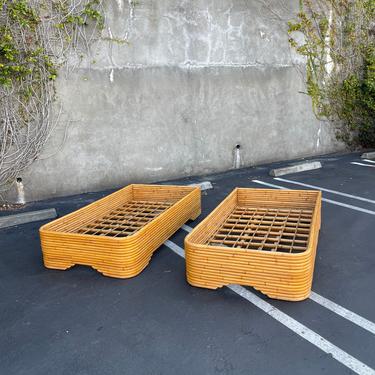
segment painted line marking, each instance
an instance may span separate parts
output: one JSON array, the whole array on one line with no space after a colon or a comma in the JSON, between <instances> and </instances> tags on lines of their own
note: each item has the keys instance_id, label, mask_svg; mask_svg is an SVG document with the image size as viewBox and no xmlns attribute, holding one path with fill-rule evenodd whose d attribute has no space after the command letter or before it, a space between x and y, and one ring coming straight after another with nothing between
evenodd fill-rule
<instances>
[{"instance_id":1,"label":"painted line marking","mask_svg":"<svg viewBox=\"0 0 375 375\"><path fill-rule=\"evenodd\" d=\"M366 365L327 340L309 328L262 299L242 286L236 285L231 285L227 287L265 312L279 322L321 350L330 355L339 362L358 374L375 374L375 370Z\"/></svg>"},{"instance_id":2,"label":"painted line marking","mask_svg":"<svg viewBox=\"0 0 375 375\"><path fill-rule=\"evenodd\" d=\"M375 168L375 166L373 165L366 164L358 162L353 162L349 163L352 164L362 166Z\"/></svg>"},{"instance_id":3,"label":"painted line marking","mask_svg":"<svg viewBox=\"0 0 375 375\"><path fill-rule=\"evenodd\" d=\"M355 199L366 202L370 203L375 204L375 200L368 199L363 197L353 195L325 188L324 188L317 186L303 183L291 180L276 177L274 180L302 186L314 189L318 189L326 192L339 195L353 199Z\"/></svg>"},{"instance_id":4,"label":"painted line marking","mask_svg":"<svg viewBox=\"0 0 375 375\"><path fill-rule=\"evenodd\" d=\"M375 163L375 160L365 159L362 160L369 163Z\"/></svg>"},{"instance_id":5,"label":"painted line marking","mask_svg":"<svg viewBox=\"0 0 375 375\"><path fill-rule=\"evenodd\" d=\"M310 299L340 316L348 320L362 328L374 334L375 334L375 323L374 323L351 311L324 297L312 291L310 297Z\"/></svg>"},{"instance_id":6,"label":"painted line marking","mask_svg":"<svg viewBox=\"0 0 375 375\"><path fill-rule=\"evenodd\" d=\"M332 301L312 291L309 298L315 302L335 313L345 319L355 324L363 329L368 331L373 334L375 334L375 323L355 313ZM183 225L181 228L188 232L192 232L193 228L187 225Z\"/></svg>"},{"instance_id":7,"label":"painted line marking","mask_svg":"<svg viewBox=\"0 0 375 375\"><path fill-rule=\"evenodd\" d=\"M165 245L177 254L182 257L185 258L185 254L184 249L179 246L173 242L169 240L168 240L164 242L164 246Z\"/></svg>"},{"instance_id":8,"label":"painted line marking","mask_svg":"<svg viewBox=\"0 0 375 375\"><path fill-rule=\"evenodd\" d=\"M193 228L185 224L180 227L187 232L191 232L193 229Z\"/></svg>"},{"instance_id":9,"label":"painted line marking","mask_svg":"<svg viewBox=\"0 0 375 375\"><path fill-rule=\"evenodd\" d=\"M324 352L331 355L336 360L356 373L362 375L375 375L375 370L371 368L327 340L309 328L283 312L245 288L239 285L229 285L226 287L263 311L283 325ZM179 246L168 239L164 244L178 255L184 258L184 250Z\"/></svg>"},{"instance_id":10,"label":"painted line marking","mask_svg":"<svg viewBox=\"0 0 375 375\"><path fill-rule=\"evenodd\" d=\"M322 198L322 201L350 209L361 212L366 213L371 215L375 215L375 211L370 210L344 203L329 199L326 198ZM286 187L265 182L257 180L252 180L252 182L263 185L275 188L285 190L289 190Z\"/></svg>"}]
</instances>

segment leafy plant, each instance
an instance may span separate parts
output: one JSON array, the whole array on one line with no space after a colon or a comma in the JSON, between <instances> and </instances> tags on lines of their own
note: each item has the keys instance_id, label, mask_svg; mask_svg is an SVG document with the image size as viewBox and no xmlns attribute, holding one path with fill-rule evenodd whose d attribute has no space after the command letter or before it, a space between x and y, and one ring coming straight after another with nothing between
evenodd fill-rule
<instances>
[{"instance_id":1,"label":"leafy plant","mask_svg":"<svg viewBox=\"0 0 375 375\"><path fill-rule=\"evenodd\" d=\"M361 145L367 147L375 147L375 32L374 28L375 12L375 2L371 0L300 0L300 8L297 17L294 21L289 22L289 41L291 45L300 54L306 58L306 75L307 93L311 98L314 111L318 119L328 119L336 125L338 137L351 146ZM301 42L298 34L302 34L303 38Z\"/></svg>"},{"instance_id":2,"label":"leafy plant","mask_svg":"<svg viewBox=\"0 0 375 375\"><path fill-rule=\"evenodd\" d=\"M7 188L10 183L14 182L21 172L37 158L49 136L54 124L51 118L51 104L55 97L55 89L54 82L57 77L60 66L66 61L68 53L82 45L88 47L95 37L99 35L104 26L104 17L102 13L102 0L0 0L0 161L0 191ZM90 30L88 38L84 29Z\"/></svg>"}]
</instances>

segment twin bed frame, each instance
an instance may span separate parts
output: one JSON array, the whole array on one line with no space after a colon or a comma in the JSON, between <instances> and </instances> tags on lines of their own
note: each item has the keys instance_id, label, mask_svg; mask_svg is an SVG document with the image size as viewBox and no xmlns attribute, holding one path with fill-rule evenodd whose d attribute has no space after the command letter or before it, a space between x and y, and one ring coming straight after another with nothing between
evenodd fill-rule
<instances>
[{"instance_id":1,"label":"twin bed frame","mask_svg":"<svg viewBox=\"0 0 375 375\"><path fill-rule=\"evenodd\" d=\"M252 286L272 298L295 301L303 300L310 295L316 251L321 219L321 193L317 191L256 189L237 188L185 238L186 266L187 280L191 285L213 289L233 283ZM154 251L187 221L196 219L201 214L201 197L200 188L185 186L147 185L134 184L126 187L81 209L40 227L40 233L44 264L48 268L65 270L77 264L90 266L108 277L126 278L136 276L147 266Z\"/></svg>"}]
</instances>

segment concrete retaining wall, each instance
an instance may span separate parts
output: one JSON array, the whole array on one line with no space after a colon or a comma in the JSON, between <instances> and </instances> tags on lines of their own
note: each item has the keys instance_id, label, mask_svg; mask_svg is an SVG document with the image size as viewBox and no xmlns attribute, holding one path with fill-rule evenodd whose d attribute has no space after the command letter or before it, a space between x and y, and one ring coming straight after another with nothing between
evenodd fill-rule
<instances>
[{"instance_id":1,"label":"concrete retaining wall","mask_svg":"<svg viewBox=\"0 0 375 375\"><path fill-rule=\"evenodd\" d=\"M303 61L291 51L288 44L285 23L297 9L298 0L282 1L214 0L140 0L132 11L126 0L107 0L106 5L107 28L104 32L106 36L128 38L130 44L121 44L100 40L93 45L91 55L83 60L78 68L71 71L62 71L58 80L56 109L61 105L63 110L60 123L45 150L46 159L39 160L22 176L27 200L98 190L134 182L148 182L188 175L195 175L230 169L233 165L233 151L236 144L241 144L241 166L249 166L265 162L328 153L342 147L335 140L331 129L314 118L309 97L300 93L304 88L300 72L303 68Z\"/></svg>"}]
</instances>

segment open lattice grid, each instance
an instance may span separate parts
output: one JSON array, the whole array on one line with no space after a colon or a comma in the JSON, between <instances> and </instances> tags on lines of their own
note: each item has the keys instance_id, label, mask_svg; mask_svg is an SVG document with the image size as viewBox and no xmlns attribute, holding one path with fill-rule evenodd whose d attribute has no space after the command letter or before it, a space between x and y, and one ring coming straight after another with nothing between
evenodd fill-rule
<instances>
[{"instance_id":1,"label":"open lattice grid","mask_svg":"<svg viewBox=\"0 0 375 375\"><path fill-rule=\"evenodd\" d=\"M173 204L169 202L134 201L130 201L112 211L108 214L101 218L77 228L72 228L71 232L82 234L115 237L126 237L138 231L148 223L165 211Z\"/></svg>"},{"instance_id":2,"label":"open lattice grid","mask_svg":"<svg viewBox=\"0 0 375 375\"><path fill-rule=\"evenodd\" d=\"M295 253L303 252L307 249L311 222L312 220L313 211L309 209L265 208L259 207L246 207L236 206L227 218L206 242L207 245L268 251Z\"/></svg>"}]
</instances>

